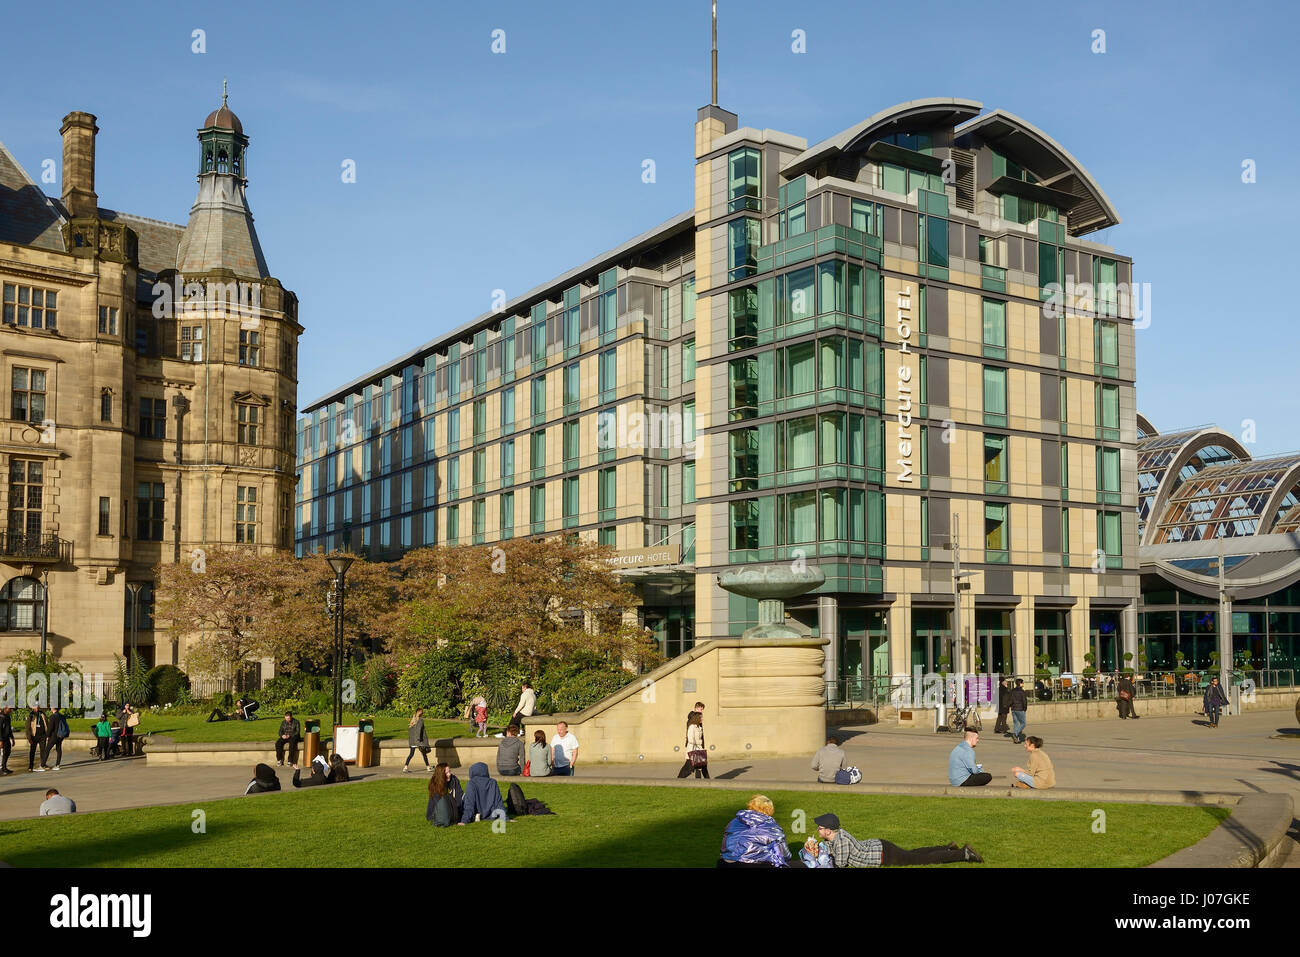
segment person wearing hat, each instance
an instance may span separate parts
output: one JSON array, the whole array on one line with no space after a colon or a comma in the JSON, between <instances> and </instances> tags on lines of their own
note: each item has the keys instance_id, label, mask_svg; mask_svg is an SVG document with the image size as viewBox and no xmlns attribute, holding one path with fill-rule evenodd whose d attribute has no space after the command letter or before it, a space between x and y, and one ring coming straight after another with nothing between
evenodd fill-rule
<instances>
[{"instance_id":1,"label":"person wearing hat","mask_svg":"<svg viewBox=\"0 0 1300 957\"><path fill-rule=\"evenodd\" d=\"M246 789L245 795L281 790L280 783L273 769L268 764L260 763L255 766L255 776Z\"/></svg>"},{"instance_id":2,"label":"person wearing hat","mask_svg":"<svg viewBox=\"0 0 1300 957\"><path fill-rule=\"evenodd\" d=\"M869 839L859 840L843 829L837 815L833 813L826 813L814 818L819 837L825 846L823 851L817 841L809 837L804 849L820 863L821 854L828 854L835 867L867 867L912 866L960 862L983 863L983 859L969 844L959 847L954 843L943 846L925 847L907 850L882 839Z\"/></svg>"}]
</instances>

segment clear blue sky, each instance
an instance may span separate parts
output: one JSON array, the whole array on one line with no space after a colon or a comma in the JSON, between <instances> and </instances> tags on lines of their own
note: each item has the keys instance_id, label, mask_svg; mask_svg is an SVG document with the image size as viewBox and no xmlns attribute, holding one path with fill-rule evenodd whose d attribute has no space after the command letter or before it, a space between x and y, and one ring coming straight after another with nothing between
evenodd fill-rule
<instances>
[{"instance_id":1,"label":"clear blue sky","mask_svg":"<svg viewBox=\"0 0 1300 957\"><path fill-rule=\"evenodd\" d=\"M71 109L99 117L97 189L104 206L183 224L196 192L196 127L219 100L223 76L249 137L249 196L270 269L302 299L301 403L489 309L494 288L512 297L691 206L693 117L709 97L709 0L460 4L392 0L346 3L230 3L77 4L76 27L32 3L6 11L6 82L0 92L0 137L34 176L44 158L60 156L58 122ZM898 5L720 0L720 103L748 126L779 129L817 142L894 103L926 96L964 96L1019 115L1053 135L1087 167L1113 201L1124 222L1098 238L1135 258L1136 280L1152 284L1152 325L1138 334L1138 405L1161 430L1213 421L1238 433L1245 418L1257 422L1256 455L1300 448L1296 280L1289 239L1300 211L1296 187L1297 16L1292 5L1102 2L1065 8L991 2L930 4L925 15ZM357 183L341 183L340 163L356 160ZM645 157L657 163L657 183L640 181ZM191 53L194 29L206 30L206 54ZM1257 163L1257 183L1242 184L1241 163ZM506 54L489 49L496 28L506 30ZM795 29L806 31L807 53L790 50ZM1106 53L1091 52L1095 29L1105 30Z\"/></svg>"}]
</instances>

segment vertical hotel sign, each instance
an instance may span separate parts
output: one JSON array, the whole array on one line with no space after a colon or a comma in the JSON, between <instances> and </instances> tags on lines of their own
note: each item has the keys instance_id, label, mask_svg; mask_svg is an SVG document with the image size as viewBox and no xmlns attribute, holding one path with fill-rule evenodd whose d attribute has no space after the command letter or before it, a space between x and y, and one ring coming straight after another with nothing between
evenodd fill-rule
<instances>
[{"instance_id":1,"label":"vertical hotel sign","mask_svg":"<svg viewBox=\"0 0 1300 957\"><path fill-rule=\"evenodd\" d=\"M898 292L896 327L899 354L896 384L897 459L897 481L901 484L912 484L914 479L913 460L915 446L912 418L914 382L914 368L910 356L914 354L912 320L912 291L910 285L903 285Z\"/></svg>"}]
</instances>

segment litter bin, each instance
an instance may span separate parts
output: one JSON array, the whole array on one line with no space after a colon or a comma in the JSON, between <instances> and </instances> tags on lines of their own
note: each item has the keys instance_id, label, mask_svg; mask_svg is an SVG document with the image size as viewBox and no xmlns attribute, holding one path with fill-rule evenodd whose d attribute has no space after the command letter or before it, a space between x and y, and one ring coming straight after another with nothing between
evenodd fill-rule
<instances>
[{"instance_id":1,"label":"litter bin","mask_svg":"<svg viewBox=\"0 0 1300 957\"><path fill-rule=\"evenodd\" d=\"M310 768L312 761L319 755L323 754L320 738L320 719L305 719L304 726L304 737L303 748L304 754L302 760L303 766Z\"/></svg>"},{"instance_id":2,"label":"litter bin","mask_svg":"<svg viewBox=\"0 0 1300 957\"><path fill-rule=\"evenodd\" d=\"M376 750L374 744L373 718L363 718L358 721L358 734L357 767L370 767L376 764Z\"/></svg>"}]
</instances>

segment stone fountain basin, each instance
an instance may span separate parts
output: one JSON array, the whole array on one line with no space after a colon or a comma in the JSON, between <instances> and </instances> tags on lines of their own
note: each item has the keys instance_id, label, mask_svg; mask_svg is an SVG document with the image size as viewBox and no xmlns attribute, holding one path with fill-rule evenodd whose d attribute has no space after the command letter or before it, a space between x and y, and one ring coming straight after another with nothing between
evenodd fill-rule
<instances>
[{"instance_id":1,"label":"stone fountain basin","mask_svg":"<svg viewBox=\"0 0 1300 957\"><path fill-rule=\"evenodd\" d=\"M817 566L807 566L798 570L788 565L766 565L727 570L718 577L719 586L729 592L756 600L782 600L800 596L818 587L825 582L825 573Z\"/></svg>"}]
</instances>

